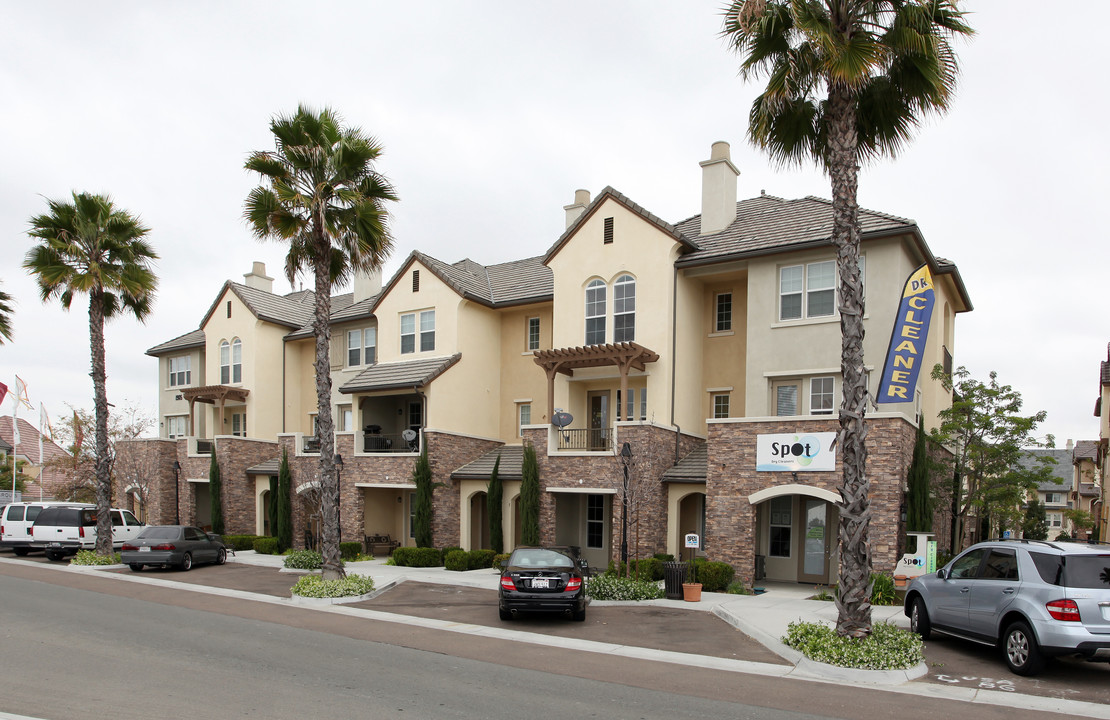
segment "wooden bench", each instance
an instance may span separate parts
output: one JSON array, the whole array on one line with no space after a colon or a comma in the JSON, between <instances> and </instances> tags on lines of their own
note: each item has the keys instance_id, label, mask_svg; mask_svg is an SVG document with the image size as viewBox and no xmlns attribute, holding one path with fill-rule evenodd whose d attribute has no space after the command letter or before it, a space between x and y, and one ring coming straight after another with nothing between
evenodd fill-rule
<instances>
[{"instance_id":1,"label":"wooden bench","mask_svg":"<svg viewBox=\"0 0 1110 720\"><path fill-rule=\"evenodd\" d=\"M366 553L372 556L376 556L379 550L384 550L385 554L390 555L394 549L400 546L399 542L391 539L387 533L382 535L364 535L364 541Z\"/></svg>"}]
</instances>

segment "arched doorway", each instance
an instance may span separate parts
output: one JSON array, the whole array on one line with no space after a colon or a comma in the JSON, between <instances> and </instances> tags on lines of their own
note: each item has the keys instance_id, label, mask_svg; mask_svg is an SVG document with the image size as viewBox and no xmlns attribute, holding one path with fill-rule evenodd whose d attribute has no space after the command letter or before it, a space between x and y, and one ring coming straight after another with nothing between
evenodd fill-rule
<instances>
[{"instance_id":1,"label":"arched doorway","mask_svg":"<svg viewBox=\"0 0 1110 720\"><path fill-rule=\"evenodd\" d=\"M706 494L702 492L692 492L678 499L677 516L677 535L675 539L675 546L679 551L676 555L676 560L680 555L685 558L689 551L685 549L684 540L687 534L694 533L698 535L701 541L701 545L698 550L699 554L705 543Z\"/></svg>"},{"instance_id":2,"label":"arched doorway","mask_svg":"<svg viewBox=\"0 0 1110 720\"><path fill-rule=\"evenodd\" d=\"M836 531L839 515L835 504L839 498L835 493L819 488L798 484L768 487L749 496L749 500L756 509L755 547L757 577L773 580L819 585L836 583L838 568L838 544Z\"/></svg>"},{"instance_id":3,"label":"arched doorway","mask_svg":"<svg viewBox=\"0 0 1110 720\"><path fill-rule=\"evenodd\" d=\"M490 548L489 518L486 492L477 492L470 497L470 549L485 549Z\"/></svg>"}]
</instances>

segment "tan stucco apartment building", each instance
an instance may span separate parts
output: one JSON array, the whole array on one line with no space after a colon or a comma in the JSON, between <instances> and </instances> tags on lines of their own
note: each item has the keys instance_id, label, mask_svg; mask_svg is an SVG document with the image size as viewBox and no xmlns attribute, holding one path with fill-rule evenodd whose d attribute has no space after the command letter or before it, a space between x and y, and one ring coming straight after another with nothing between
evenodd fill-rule
<instances>
[{"instance_id":1,"label":"tan stucco apartment building","mask_svg":"<svg viewBox=\"0 0 1110 720\"><path fill-rule=\"evenodd\" d=\"M351 293L332 298L333 405L341 467L341 522L345 541L383 533L412 545L413 462L427 448L436 481L434 543L479 548L488 542L485 487L499 455L507 545L519 537L518 508L522 447L530 443L537 450L541 488L541 531L544 542L578 545L594 566L620 556L623 482L630 482L629 555L681 554L686 533L700 535L700 553L735 564L739 577L809 582L835 582L838 462L769 469L762 456L772 439L820 443L836 432L840 390L840 331L831 202L815 197L788 200L764 194L737 202L737 170L723 141L703 163L702 212L679 222L665 221L613 188L576 192L566 211L566 227L532 257L490 266L466 260L450 263L413 251L389 281L359 276ZM148 350L159 361L160 437L133 445L160 469L162 521L207 522L210 452L221 464L228 532L265 534L271 479L284 449L293 466L297 543L313 539L316 459L310 292L278 295L258 263L241 283L225 282L196 329ZM936 299L913 402L874 407L868 416L868 466L873 498L872 542L876 568L891 571L897 561L905 478L919 413L930 428L950 399L928 376L933 364L952 365L956 315L972 308L956 266L933 254L914 221L861 208L861 259L867 304L865 354L874 394L905 279L923 263L933 272Z\"/></svg>"}]
</instances>

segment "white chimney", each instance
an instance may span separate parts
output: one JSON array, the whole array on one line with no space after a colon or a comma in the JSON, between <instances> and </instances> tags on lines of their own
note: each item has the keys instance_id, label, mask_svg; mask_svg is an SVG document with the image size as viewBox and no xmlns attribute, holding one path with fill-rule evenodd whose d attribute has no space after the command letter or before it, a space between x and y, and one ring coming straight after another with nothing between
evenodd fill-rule
<instances>
[{"instance_id":1,"label":"white chimney","mask_svg":"<svg viewBox=\"0 0 1110 720\"><path fill-rule=\"evenodd\" d=\"M353 277L353 301L356 303L369 298L379 293L382 287L382 272L380 267L376 269L368 272L360 271L356 272Z\"/></svg>"},{"instance_id":2,"label":"white chimney","mask_svg":"<svg viewBox=\"0 0 1110 720\"><path fill-rule=\"evenodd\" d=\"M703 170L701 229L701 235L716 233L728 227L736 219L737 179L740 172L730 160L730 144L721 140L712 144L711 159L699 163Z\"/></svg>"},{"instance_id":3,"label":"white chimney","mask_svg":"<svg viewBox=\"0 0 1110 720\"><path fill-rule=\"evenodd\" d=\"M254 261L251 273L244 274L244 284L250 287L269 293L273 293L273 278L266 275L265 264L262 262Z\"/></svg>"},{"instance_id":4,"label":"white chimney","mask_svg":"<svg viewBox=\"0 0 1110 720\"><path fill-rule=\"evenodd\" d=\"M1070 451L1073 450L1074 446L1073 439L1068 438L1066 442L1066 450Z\"/></svg>"},{"instance_id":5,"label":"white chimney","mask_svg":"<svg viewBox=\"0 0 1110 720\"><path fill-rule=\"evenodd\" d=\"M582 215L591 200L589 191L584 189L579 189L575 191L574 203L563 207L566 213L566 228L568 228Z\"/></svg>"}]
</instances>

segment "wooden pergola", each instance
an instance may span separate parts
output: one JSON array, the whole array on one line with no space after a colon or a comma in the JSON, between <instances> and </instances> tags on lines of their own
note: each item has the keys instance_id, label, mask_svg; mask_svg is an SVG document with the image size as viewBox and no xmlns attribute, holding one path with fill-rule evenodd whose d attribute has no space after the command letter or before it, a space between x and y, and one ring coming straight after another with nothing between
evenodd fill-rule
<instances>
[{"instance_id":1,"label":"wooden pergola","mask_svg":"<svg viewBox=\"0 0 1110 720\"><path fill-rule=\"evenodd\" d=\"M575 369L615 365L619 369L621 397L628 398L628 374L631 369L645 371L647 363L659 361L659 354L633 342L617 343L534 351L534 362L545 370L548 382L548 406L549 417L554 411L554 381L557 374L562 373L572 377ZM622 417L623 406L628 403L617 403L616 420L628 419Z\"/></svg>"},{"instance_id":2,"label":"wooden pergola","mask_svg":"<svg viewBox=\"0 0 1110 720\"><path fill-rule=\"evenodd\" d=\"M218 405L219 410L218 419L222 419L225 405L228 400L240 402L245 402L249 393L248 389L223 385L206 386L182 389L182 396L189 402L189 420L188 435L194 435L193 425L194 421L194 407L197 402L208 404ZM217 434L213 430L213 437Z\"/></svg>"}]
</instances>

